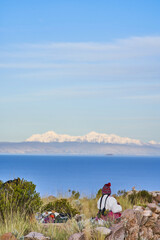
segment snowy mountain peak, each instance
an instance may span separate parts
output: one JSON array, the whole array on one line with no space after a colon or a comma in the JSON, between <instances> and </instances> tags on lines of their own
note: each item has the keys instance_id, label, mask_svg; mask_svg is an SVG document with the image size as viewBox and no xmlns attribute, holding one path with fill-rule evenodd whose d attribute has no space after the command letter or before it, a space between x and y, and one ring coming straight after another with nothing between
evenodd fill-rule
<instances>
[{"instance_id":1,"label":"snowy mountain peak","mask_svg":"<svg viewBox=\"0 0 160 240\"><path fill-rule=\"evenodd\" d=\"M96 136L100 134L94 131L92 131L87 134L85 135L88 136Z\"/></svg>"},{"instance_id":2,"label":"snowy mountain peak","mask_svg":"<svg viewBox=\"0 0 160 240\"><path fill-rule=\"evenodd\" d=\"M128 144L143 145L147 144L152 145L159 144L154 141L151 141L147 143L143 143L142 141L136 139L132 139L127 137L121 137L117 135L113 134L98 133L94 131L91 132L83 136L73 136L62 134L58 134L53 131L48 131L48 132L41 134L35 134L30 137L27 140L26 138L26 142L46 142L44 143L51 142L82 142L101 143L120 144Z\"/></svg>"}]
</instances>

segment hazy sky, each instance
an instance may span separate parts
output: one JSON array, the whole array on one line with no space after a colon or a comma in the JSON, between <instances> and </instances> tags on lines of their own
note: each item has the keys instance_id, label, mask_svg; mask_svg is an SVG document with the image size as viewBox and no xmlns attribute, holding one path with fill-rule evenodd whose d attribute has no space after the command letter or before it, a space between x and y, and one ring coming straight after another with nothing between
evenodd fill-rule
<instances>
[{"instance_id":1,"label":"hazy sky","mask_svg":"<svg viewBox=\"0 0 160 240\"><path fill-rule=\"evenodd\" d=\"M160 0L102 0L98 1L82 0L25 0L1 0L0 5L0 141L22 141L36 133L42 133L52 130L60 134L83 135L91 131L110 134L111 133L132 138L136 138L144 141L155 140L160 142Z\"/></svg>"}]
</instances>

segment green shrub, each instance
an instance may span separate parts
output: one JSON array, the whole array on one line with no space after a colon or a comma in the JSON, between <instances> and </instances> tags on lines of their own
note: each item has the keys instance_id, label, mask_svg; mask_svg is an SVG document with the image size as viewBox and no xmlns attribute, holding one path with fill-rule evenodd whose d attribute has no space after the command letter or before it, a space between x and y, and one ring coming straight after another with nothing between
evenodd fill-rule
<instances>
[{"instance_id":1,"label":"green shrub","mask_svg":"<svg viewBox=\"0 0 160 240\"><path fill-rule=\"evenodd\" d=\"M125 189L123 190L118 190L117 195L120 196L126 196L127 194L126 190Z\"/></svg>"},{"instance_id":2,"label":"green shrub","mask_svg":"<svg viewBox=\"0 0 160 240\"><path fill-rule=\"evenodd\" d=\"M99 199L102 195L102 189L99 189L96 195L96 199Z\"/></svg>"},{"instance_id":3,"label":"green shrub","mask_svg":"<svg viewBox=\"0 0 160 240\"><path fill-rule=\"evenodd\" d=\"M0 217L4 220L6 216L11 215L16 212L28 216L32 215L34 212L38 211L42 204L41 197L40 199L39 193L36 193L35 188L36 186L31 182L29 182L23 179L17 178L18 179L11 180L4 183L0 185Z\"/></svg>"},{"instance_id":4,"label":"green shrub","mask_svg":"<svg viewBox=\"0 0 160 240\"><path fill-rule=\"evenodd\" d=\"M3 181L0 180L0 189L3 184Z\"/></svg>"},{"instance_id":5,"label":"green shrub","mask_svg":"<svg viewBox=\"0 0 160 240\"><path fill-rule=\"evenodd\" d=\"M148 203L152 202L152 196L148 191L144 190L137 192L135 191L127 197L129 197L129 199L134 206L137 202L142 203Z\"/></svg>"},{"instance_id":6,"label":"green shrub","mask_svg":"<svg viewBox=\"0 0 160 240\"><path fill-rule=\"evenodd\" d=\"M68 215L70 217L74 216L79 213L77 210L78 209L73 208L71 204L66 200L68 199L59 199L57 200L53 201L55 202L51 202L47 204L44 207L43 205L42 212L45 211L51 211L53 210L59 213L64 213Z\"/></svg>"},{"instance_id":7,"label":"green shrub","mask_svg":"<svg viewBox=\"0 0 160 240\"><path fill-rule=\"evenodd\" d=\"M77 192L73 190L72 193L71 198L75 199L79 199L80 195L80 194L77 190Z\"/></svg>"}]
</instances>

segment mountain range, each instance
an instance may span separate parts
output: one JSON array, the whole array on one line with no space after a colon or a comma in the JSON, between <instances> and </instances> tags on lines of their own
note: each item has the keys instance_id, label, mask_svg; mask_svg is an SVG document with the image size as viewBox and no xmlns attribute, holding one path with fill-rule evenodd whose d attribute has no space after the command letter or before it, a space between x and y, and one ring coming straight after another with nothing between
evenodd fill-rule
<instances>
[{"instance_id":1,"label":"mountain range","mask_svg":"<svg viewBox=\"0 0 160 240\"><path fill-rule=\"evenodd\" d=\"M83 136L73 136L61 134L58 134L53 131L49 131L43 134L35 134L30 137L27 140L26 138L26 142L43 142L47 143L52 142L83 142L98 143L102 143L121 144L130 144L143 145L147 144L151 145L160 144L152 140L147 143L145 143L139 140L126 137L121 137L117 135L113 134L109 134L99 133L93 131Z\"/></svg>"},{"instance_id":2,"label":"mountain range","mask_svg":"<svg viewBox=\"0 0 160 240\"><path fill-rule=\"evenodd\" d=\"M64 155L70 154L68 155L147 155L160 156L160 143L154 142L156 141L143 142L139 140L126 137L121 137L114 134L102 134L94 132L91 132L83 136L71 136L62 134L62 135L56 133L52 131L50 131L43 134L35 134L28 138L23 142L0 142L0 154L48 154L55 155L59 154Z\"/></svg>"}]
</instances>

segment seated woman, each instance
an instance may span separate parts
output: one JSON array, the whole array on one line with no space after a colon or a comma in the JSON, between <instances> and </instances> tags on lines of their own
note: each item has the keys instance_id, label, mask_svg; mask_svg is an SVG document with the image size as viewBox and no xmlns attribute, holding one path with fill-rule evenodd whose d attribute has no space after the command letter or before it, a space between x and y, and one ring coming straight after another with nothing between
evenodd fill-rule
<instances>
[{"instance_id":1,"label":"seated woman","mask_svg":"<svg viewBox=\"0 0 160 240\"><path fill-rule=\"evenodd\" d=\"M106 221L109 220L114 220L120 218L121 216L122 207L120 205L114 197L110 196L111 194L111 183L107 183L109 184L105 184L102 189L102 194L101 198L98 201L97 206L99 210L97 217L97 220L101 218L102 219ZM107 211L107 214L105 214L105 211Z\"/></svg>"}]
</instances>

